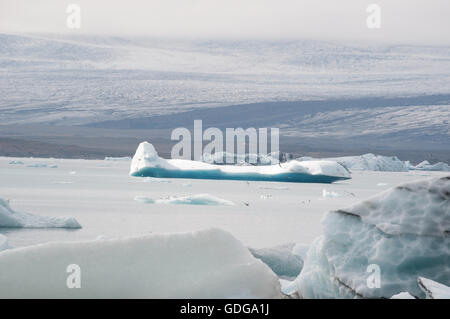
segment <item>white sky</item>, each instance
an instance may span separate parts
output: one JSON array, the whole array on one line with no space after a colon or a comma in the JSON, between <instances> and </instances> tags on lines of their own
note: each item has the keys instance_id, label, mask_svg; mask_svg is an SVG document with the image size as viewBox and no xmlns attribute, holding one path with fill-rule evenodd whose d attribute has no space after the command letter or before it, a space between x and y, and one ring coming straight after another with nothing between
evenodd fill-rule
<instances>
[{"instance_id":1,"label":"white sky","mask_svg":"<svg viewBox=\"0 0 450 319\"><path fill-rule=\"evenodd\" d=\"M450 0L146 0L68 0L0 0L0 32L34 32L130 35L140 35L169 37L242 38L301 38L358 40L424 44L439 44L450 45ZM81 10L81 29L75 30L66 28L66 7L72 3L80 4ZM366 24L366 6L372 2L381 6L381 29L367 29Z\"/></svg>"}]
</instances>

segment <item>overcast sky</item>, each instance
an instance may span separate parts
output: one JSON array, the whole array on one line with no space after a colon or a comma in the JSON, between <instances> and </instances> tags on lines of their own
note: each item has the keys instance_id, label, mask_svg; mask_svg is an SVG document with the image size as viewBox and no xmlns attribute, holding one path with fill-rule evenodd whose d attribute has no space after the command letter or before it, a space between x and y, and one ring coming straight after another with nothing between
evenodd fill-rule
<instances>
[{"instance_id":1,"label":"overcast sky","mask_svg":"<svg viewBox=\"0 0 450 319\"><path fill-rule=\"evenodd\" d=\"M450 0L292 0L124 0L120 1L112 0L0 0L0 32L33 32L107 34L124 35L141 35L171 37L242 38L312 38L316 39L381 41L401 43L432 44L441 44L450 45ZM66 9L71 2L81 6L81 30L68 29L66 25L67 14ZM381 29L368 29L366 25L367 14L366 9L370 3L377 3L381 8Z\"/></svg>"}]
</instances>

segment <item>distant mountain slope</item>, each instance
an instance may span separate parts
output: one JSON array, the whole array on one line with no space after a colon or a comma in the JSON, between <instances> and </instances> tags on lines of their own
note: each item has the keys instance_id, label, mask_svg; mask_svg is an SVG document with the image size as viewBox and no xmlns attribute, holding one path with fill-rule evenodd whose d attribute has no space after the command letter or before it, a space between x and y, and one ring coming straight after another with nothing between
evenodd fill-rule
<instances>
[{"instance_id":1,"label":"distant mountain slope","mask_svg":"<svg viewBox=\"0 0 450 319\"><path fill-rule=\"evenodd\" d=\"M6 76L0 76L0 124L18 124L39 123L63 125L81 125L96 122L129 118L152 117L156 115L171 114L198 108L283 101L328 100L381 96L385 97L414 96L437 94L450 94L450 47L398 46L370 46L362 44L331 43L318 41L235 41L215 40L211 41L163 40L142 38L96 37L64 37L52 35L28 35L0 34L0 72Z\"/></svg>"}]
</instances>

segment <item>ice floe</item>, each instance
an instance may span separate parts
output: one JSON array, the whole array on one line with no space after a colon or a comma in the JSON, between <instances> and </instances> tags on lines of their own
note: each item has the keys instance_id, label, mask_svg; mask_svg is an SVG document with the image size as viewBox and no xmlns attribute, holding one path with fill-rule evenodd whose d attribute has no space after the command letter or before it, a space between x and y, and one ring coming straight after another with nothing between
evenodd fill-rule
<instances>
[{"instance_id":1,"label":"ice floe","mask_svg":"<svg viewBox=\"0 0 450 319\"><path fill-rule=\"evenodd\" d=\"M330 198L347 197L354 197L355 195L356 194L346 191L341 191L339 192L331 190L323 189L322 192L322 197L326 198Z\"/></svg>"},{"instance_id":2,"label":"ice floe","mask_svg":"<svg viewBox=\"0 0 450 319\"><path fill-rule=\"evenodd\" d=\"M32 164L28 165L28 167L33 168L47 168L48 166L47 164L41 163L34 163L36 164Z\"/></svg>"},{"instance_id":3,"label":"ice floe","mask_svg":"<svg viewBox=\"0 0 450 319\"><path fill-rule=\"evenodd\" d=\"M55 242L7 250L0 252L0 298L277 298L281 297L279 280L267 265L252 256L248 249L229 233L218 229L211 229L190 233L150 235L132 238L97 240L78 242ZM75 274L66 270L78 269L80 289L68 289L66 283L70 276Z\"/></svg>"},{"instance_id":4,"label":"ice floe","mask_svg":"<svg viewBox=\"0 0 450 319\"><path fill-rule=\"evenodd\" d=\"M167 204L192 205L198 205L221 206L219 205L228 206L233 206L234 204L233 202L223 199L214 196L209 194L194 194L196 195L180 196L170 196L166 198L157 199L153 199L145 196L136 196L135 199L136 201L144 203Z\"/></svg>"},{"instance_id":5,"label":"ice floe","mask_svg":"<svg viewBox=\"0 0 450 319\"><path fill-rule=\"evenodd\" d=\"M132 158L130 157L105 157L104 161L131 161Z\"/></svg>"},{"instance_id":6,"label":"ice floe","mask_svg":"<svg viewBox=\"0 0 450 319\"><path fill-rule=\"evenodd\" d=\"M79 224L75 218L71 217L51 217L39 216L27 213L14 211L10 206L8 202L0 198L0 227L23 228L81 228L80 224Z\"/></svg>"},{"instance_id":7,"label":"ice floe","mask_svg":"<svg viewBox=\"0 0 450 319\"><path fill-rule=\"evenodd\" d=\"M385 156L368 153L363 155L357 156L348 156L342 157L324 158L319 160L335 161L342 164L346 167L351 170L358 170L381 171L395 171L404 172L409 170L406 164L395 156ZM302 157L296 160L313 160L313 158L309 157Z\"/></svg>"},{"instance_id":8,"label":"ice floe","mask_svg":"<svg viewBox=\"0 0 450 319\"><path fill-rule=\"evenodd\" d=\"M331 211L323 219L323 235L315 240L308 251L307 257L301 273L297 279L299 290L304 298L374 298L381 297L388 298L401 292L407 292L418 297L425 297L417 284L417 277L423 276L445 284L450 283L450 176L408 183L391 189L347 209ZM381 284L378 288L369 284L368 280L378 266L381 273Z\"/></svg>"},{"instance_id":9,"label":"ice floe","mask_svg":"<svg viewBox=\"0 0 450 319\"><path fill-rule=\"evenodd\" d=\"M159 156L152 144L143 141L139 146L132 160L130 171L130 175L144 177L177 178L208 179L218 179L241 180L296 182L315 182L330 183L339 180L343 180L351 178L348 170L338 163L331 161L308 161L300 162L295 160L285 163L277 165L255 166L215 165L202 162L179 159L164 159Z\"/></svg>"},{"instance_id":10,"label":"ice floe","mask_svg":"<svg viewBox=\"0 0 450 319\"><path fill-rule=\"evenodd\" d=\"M426 160L422 162L415 166L410 167L411 170L415 170L434 171L450 171L450 166L447 164L442 162L434 163L436 164L431 164L427 161Z\"/></svg>"},{"instance_id":11,"label":"ice floe","mask_svg":"<svg viewBox=\"0 0 450 319\"><path fill-rule=\"evenodd\" d=\"M24 162L19 160L12 160L14 161L10 161L9 164L14 165L24 165Z\"/></svg>"}]
</instances>

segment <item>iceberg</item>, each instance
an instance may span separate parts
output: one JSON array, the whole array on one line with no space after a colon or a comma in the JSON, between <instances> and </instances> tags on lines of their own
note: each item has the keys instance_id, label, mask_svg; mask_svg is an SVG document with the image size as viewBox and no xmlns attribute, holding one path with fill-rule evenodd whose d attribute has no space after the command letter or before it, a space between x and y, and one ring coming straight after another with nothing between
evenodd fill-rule
<instances>
[{"instance_id":1,"label":"iceberg","mask_svg":"<svg viewBox=\"0 0 450 319\"><path fill-rule=\"evenodd\" d=\"M427 299L450 299L450 287L447 286L429 279L421 277L419 277L418 280L418 284L419 286L425 294Z\"/></svg>"},{"instance_id":2,"label":"iceberg","mask_svg":"<svg viewBox=\"0 0 450 319\"><path fill-rule=\"evenodd\" d=\"M179 196L181 197L172 196L167 198L159 199L155 200L148 197L142 196L136 196L135 199L136 201L145 203L168 204L191 205L200 205L215 206L219 205L228 206L233 206L234 204L233 202L216 197L209 194L196 194L198 195Z\"/></svg>"},{"instance_id":3,"label":"iceberg","mask_svg":"<svg viewBox=\"0 0 450 319\"><path fill-rule=\"evenodd\" d=\"M267 248L261 248L257 249L253 248L249 248L250 251L255 258L259 259L269 266L275 274L282 278L289 279L295 279L299 274L303 266L303 259L298 255L294 253L295 244L292 243L279 246Z\"/></svg>"},{"instance_id":4,"label":"iceberg","mask_svg":"<svg viewBox=\"0 0 450 319\"><path fill-rule=\"evenodd\" d=\"M12 210L8 202L0 198L0 227L23 228L70 228L74 229L81 228L81 226L74 217L51 217L39 216L23 212L19 212Z\"/></svg>"},{"instance_id":5,"label":"iceberg","mask_svg":"<svg viewBox=\"0 0 450 319\"><path fill-rule=\"evenodd\" d=\"M101 239L79 242L55 242L7 250L0 252L0 298L281 298L279 278L265 264L252 256L246 247L229 233L218 229L210 229L191 233L167 234L155 234L132 238L110 239ZM66 271L79 267L79 289L69 289L66 284L72 274Z\"/></svg>"},{"instance_id":6,"label":"iceberg","mask_svg":"<svg viewBox=\"0 0 450 319\"><path fill-rule=\"evenodd\" d=\"M264 181L293 182L330 183L340 180L350 179L350 173L341 164L331 161L308 161L300 162L295 160L285 163L277 165L253 166L217 165L196 161L180 159L164 159L159 157L153 145L147 142L143 142L139 146L132 160L130 171L131 176L146 177L173 178L210 179Z\"/></svg>"},{"instance_id":7,"label":"iceberg","mask_svg":"<svg viewBox=\"0 0 450 319\"><path fill-rule=\"evenodd\" d=\"M334 161L340 163L346 167L351 170L376 171L393 171L404 172L408 171L408 167L406 163L402 161L395 156L385 156L368 153L363 155L357 156L348 156L342 157L324 158L319 160ZM301 161L310 160L314 159L310 157L302 157L297 159Z\"/></svg>"},{"instance_id":8,"label":"iceberg","mask_svg":"<svg viewBox=\"0 0 450 319\"><path fill-rule=\"evenodd\" d=\"M372 198L357 204L347 209L332 211L326 214L323 220L323 235L316 239L308 251L304 266L297 280L299 290L304 298L388 298L401 292L408 292L416 297L426 297L417 284L417 277L423 276L447 285L450 283L450 176L446 176L404 184L386 191ZM367 283L375 268L379 268L381 284L379 288Z\"/></svg>"},{"instance_id":9,"label":"iceberg","mask_svg":"<svg viewBox=\"0 0 450 319\"><path fill-rule=\"evenodd\" d=\"M410 167L410 169L415 170L434 171L450 171L450 166L447 164L442 162L434 163L436 164L431 164L427 161L426 160L422 162L415 166Z\"/></svg>"},{"instance_id":10,"label":"iceberg","mask_svg":"<svg viewBox=\"0 0 450 319\"><path fill-rule=\"evenodd\" d=\"M9 164L14 165L24 165L24 162L19 160L12 160L14 161L10 161Z\"/></svg>"}]
</instances>

